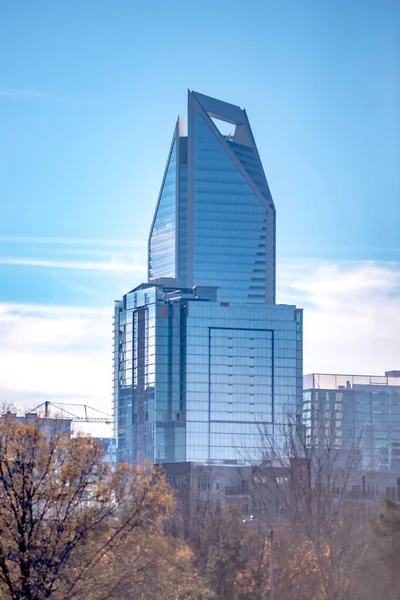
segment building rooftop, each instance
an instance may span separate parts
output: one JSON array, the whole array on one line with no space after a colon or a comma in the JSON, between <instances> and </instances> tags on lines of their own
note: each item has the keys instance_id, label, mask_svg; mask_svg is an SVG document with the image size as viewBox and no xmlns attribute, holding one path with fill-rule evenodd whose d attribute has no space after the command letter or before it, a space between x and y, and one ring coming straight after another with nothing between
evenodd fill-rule
<instances>
[{"instance_id":1,"label":"building rooftop","mask_svg":"<svg viewBox=\"0 0 400 600\"><path fill-rule=\"evenodd\" d=\"M348 389L360 389L366 386L383 387L400 387L400 371L386 371L383 376L373 375L357 375L335 374L327 374L315 373L303 375L303 387L305 390L316 389L341 390Z\"/></svg>"}]
</instances>

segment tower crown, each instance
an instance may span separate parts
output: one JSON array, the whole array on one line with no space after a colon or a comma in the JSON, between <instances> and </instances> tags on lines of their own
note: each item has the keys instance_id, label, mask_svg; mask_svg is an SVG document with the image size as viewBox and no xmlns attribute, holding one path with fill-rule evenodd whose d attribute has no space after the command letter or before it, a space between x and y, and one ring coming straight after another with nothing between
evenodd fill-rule
<instances>
[{"instance_id":1,"label":"tower crown","mask_svg":"<svg viewBox=\"0 0 400 600\"><path fill-rule=\"evenodd\" d=\"M275 208L246 112L239 107L189 90L188 101L188 136L184 136L182 119L178 118L174 132L155 213L149 236L148 276L150 282L174 281L183 288L198 285L220 286L220 300L235 302L275 302ZM233 128L229 134L222 134L217 125L219 121L231 124Z\"/></svg>"}]
</instances>

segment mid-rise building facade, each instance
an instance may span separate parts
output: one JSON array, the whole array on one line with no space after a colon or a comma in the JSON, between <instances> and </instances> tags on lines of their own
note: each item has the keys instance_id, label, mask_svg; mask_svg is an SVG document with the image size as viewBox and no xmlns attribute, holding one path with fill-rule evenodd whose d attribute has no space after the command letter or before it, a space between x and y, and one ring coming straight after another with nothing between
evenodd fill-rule
<instances>
[{"instance_id":1,"label":"mid-rise building facade","mask_svg":"<svg viewBox=\"0 0 400 600\"><path fill-rule=\"evenodd\" d=\"M118 460L134 462L146 459L161 463L188 462L221 465L243 464L258 451L261 429L274 435L289 413L300 416L302 397L302 312L296 306L275 305L275 209L246 112L240 107L189 91L188 112L188 134L184 135L183 120L179 118L175 128L148 242L148 283L138 286L115 303L114 324L114 434L118 441ZM217 126L220 120L230 124L233 130L225 136Z\"/></svg>"},{"instance_id":2,"label":"mid-rise building facade","mask_svg":"<svg viewBox=\"0 0 400 600\"><path fill-rule=\"evenodd\" d=\"M274 426L284 421L289 413L301 412L302 392L302 311L293 306L219 302L216 288L194 288L189 290L144 284L126 295L116 308L115 346L118 350L118 405L116 410L119 459L125 461L183 462L190 461L212 464L243 464L256 457L260 442L260 428L273 432Z\"/></svg>"},{"instance_id":3,"label":"mid-rise building facade","mask_svg":"<svg viewBox=\"0 0 400 600\"><path fill-rule=\"evenodd\" d=\"M389 371L382 376L343 375L327 374L312 374L304 376L303 421L307 434L307 444L315 446L328 444L333 447L347 449L355 448L361 451L363 470L400 472L400 371Z\"/></svg>"}]
</instances>

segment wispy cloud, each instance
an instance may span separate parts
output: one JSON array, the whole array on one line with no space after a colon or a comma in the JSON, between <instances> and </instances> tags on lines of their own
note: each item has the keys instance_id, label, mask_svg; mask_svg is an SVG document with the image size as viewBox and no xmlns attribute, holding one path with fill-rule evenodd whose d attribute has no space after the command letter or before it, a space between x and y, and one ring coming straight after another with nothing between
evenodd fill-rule
<instances>
[{"instance_id":1,"label":"wispy cloud","mask_svg":"<svg viewBox=\"0 0 400 600\"><path fill-rule=\"evenodd\" d=\"M87 238L16 236L4 236L0 237L0 266L3 284L0 290L5 298L11 298L4 283L6 278L11 276L15 288L26 274L34 282L36 277L39 285L45 285L54 299L58 297L65 302L64 289L74 302L92 302L96 297L96 303L109 301L130 289L146 278L147 266L146 244L142 241ZM34 288L27 286L25 296L28 301L30 294ZM108 279L109 285L104 284Z\"/></svg>"},{"instance_id":2,"label":"wispy cloud","mask_svg":"<svg viewBox=\"0 0 400 600\"><path fill-rule=\"evenodd\" d=\"M23 266L49 268L61 269L80 270L102 271L115 272L134 272L145 273L146 269L142 257L139 257L140 263L120 261L116 259L108 261L87 261L81 260L71 261L67 261L48 259L20 258L16 258L0 257L0 265Z\"/></svg>"},{"instance_id":3,"label":"wispy cloud","mask_svg":"<svg viewBox=\"0 0 400 600\"><path fill-rule=\"evenodd\" d=\"M11 315L49 317L49 314L52 319L61 319L72 315L79 318L96 317L107 317L110 313L110 307L82 307L68 306L53 304L39 304L25 303L3 302L0 305L0 317L5 314Z\"/></svg>"},{"instance_id":4,"label":"wispy cloud","mask_svg":"<svg viewBox=\"0 0 400 600\"><path fill-rule=\"evenodd\" d=\"M33 90L21 89L8 89L0 88L0 97L3 97L19 99L28 98L47 99L51 97L51 96L45 93Z\"/></svg>"},{"instance_id":5,"label":"wispy cloud","mask_svg":"<svg viewBox=\"0 0 400 600\"><path fill-rule=\"evenodd\" d=\"M17 236L8 236L0 235L0 242L8 243L23 244L54 245L69 245L92 246L119 247L146 247L146 242L142 241L124 240L117 240L89 238L50 237Z\"/></svg>"},{"instance_id":6,"label":"wispy cloud","mask_svg":"<svg viewBox=\"0 0 400 600\"><path fill-rule=\"evenodd\" d=\"M146 245L144 241L83 238L54 237L7 236L0 236L0 265L17 266L57 270L70 270L107 272L146 273L146 256L145 251ZM93 257L103 257L103 260L93 260Z\"/></svg>"}]
</instances>

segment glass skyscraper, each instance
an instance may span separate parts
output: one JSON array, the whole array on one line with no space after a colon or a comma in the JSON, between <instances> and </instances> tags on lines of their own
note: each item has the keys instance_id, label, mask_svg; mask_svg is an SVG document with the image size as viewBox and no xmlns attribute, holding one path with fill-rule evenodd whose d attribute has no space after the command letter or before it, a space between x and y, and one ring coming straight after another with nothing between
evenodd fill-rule
<instances>
[{"instance_id":1,"label":"glass skyscraper","mask_svg":"<svg viewBox=\"0 0 400 600\"><path fill-rule=\"evenodd\" d=\"M382 376L319 374L304 375L304 391L303 420L306 430L308 446L321 447L327 444L338 449L360 449L362 458L362 465L364 470L389 471L400 471L400 371L389 371Z\"/></svg>"},{"instance_id":2,"label":"glass skyscraper","mask_svg":"<svg viewBox=\"0 0 400 600\"><path fill-rule=\"evenodd\" d=\"M149 237L149 282L156 282L164 279L175 280L177 285L189 288L195 285L219 286L220 301L275 303L275 209L245 109L189 91L188 110L189 136L183 136L183 120L179 118L175 129L159 198ZM232 135L221 135L217 126L218 120L232 124Z\"/></svg>"},{"instance_id":3,"label":"glass skyscraper","mask_svg":"<svg viewBox=\"0 0 400 600\"><path fill-rule=\"evenodd\" d=\"M258 452L260 427L271 432L292 413L302 414L302 311L294 306L275 305L275 209L247 116L239 107L189 91L188 114L188 136L184 135L182 118L176 124L149 238L148 253L148 283L139 286L115 303L114 326L114 424L119 460L134 462L147 459L162 463L193 461L209 464L244 464ZM219 120L233 125L231 133L223 135L217 126Z\"/></svg>"}]
</instances>

